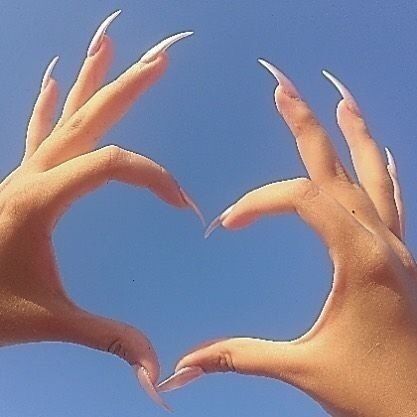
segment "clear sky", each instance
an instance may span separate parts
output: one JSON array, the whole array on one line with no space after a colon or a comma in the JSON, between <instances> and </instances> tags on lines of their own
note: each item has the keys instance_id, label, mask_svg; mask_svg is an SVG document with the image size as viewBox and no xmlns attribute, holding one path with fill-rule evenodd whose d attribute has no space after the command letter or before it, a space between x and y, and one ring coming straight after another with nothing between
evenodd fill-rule
<instances>
[{"instance_id":1,"label":"clear sky","mask_svg":"<svg viewBox=\"0 0 417 417\"><path fill-rule=\"evenodd\" d=\"M108 31L117 48L110 78L114 78L156 42L173 33L193 29L197 34L170 49L170 67L163 79L136 104L126 117L103 140L103 144L116 143L151 157L169 169L196 200L210 220L247 190L272 181L306 174L295 151L294 140L273 106L274 79L255 61L261 56L273 62L291 77L327 127L344 158L348 154L335 120L335 106L340 96L321 74L321 69L327 68L348 85L360 104L374 134L381 145L390 147L397 159L408 215L407 240L415 254L417 250L416 192L417 124L417 8L414 1L378 1L210 0L28 1L2 1L0 33L1 66L0 71L0 172L3 176L16 166L22 154L26 125L45 67L54 55L62 56L55 71L63 97L73 81L94 30L107 15L119 8L123 11ZM331 284L331 267L326 251L316 236L296 217L268 218L241 232L218 231L205 242L202 227L190 211L177 211L141 190L113 183L76 203L59 224L54 239L66 289L80 305L97 313L131 323L147 333L159 355L163 375L169 374L180 355L197 343L221 336L246 335L279 339L295 338L306 331L318 316ZM130 367L113 356L75 346L59 344L39 344L0 349L0 416L11 417L112 417L166 416L139 388ZM307 396L288 385L272 380L234 375L212 375L165 397L180 417L325 416L325 412Z\"/></svg>"}]
</instances>

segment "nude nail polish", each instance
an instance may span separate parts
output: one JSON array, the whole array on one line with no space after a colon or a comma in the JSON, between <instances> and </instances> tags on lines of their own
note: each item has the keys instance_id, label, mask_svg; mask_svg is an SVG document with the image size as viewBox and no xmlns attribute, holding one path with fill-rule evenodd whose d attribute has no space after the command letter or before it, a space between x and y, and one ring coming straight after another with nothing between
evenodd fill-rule
<instances>
[{"instance_id":1,"label":"nude nail polish","mask_svg":"<svg viewBox=\"0 0 417 417\"><path fill-rule=\"evenodd\" d=\"M180 192L182 197L188 206L192 209L199 219L204 227L206 226L206 222L204 217L201 211L197 205L185 191L180 186Z\"/></svg>"},{"instance_id":2,"label":"nude nail polish","mask_svg":"<svg viewBox=\"0 0 417 417\"><path fill-rule=\"evenodd\" d=\"M59 56L55 56L49 64L44 74L41 85L41 91L44 91L46 88L51 78L52 73L59 59Z\"/></svg>"},{"instance_id":3,"label":"nude nail polish","mask_svg":"<svg viewBox=\"0 0 417 417\"><path fill-rule=\"evenodd\" d=\"M147 52L141 57L140 62L149 63L156 59L160 54L164 52L169 48L175 43L187 37L191 36L195 32L184 32L173 35L163 40Z\"/></svg>"},{"instance_id":4,"label":"nude nail polish","mask_svg":"<svg viewBox=\"0 0 417 417\"><path fill-rule=\"evenodd\" d=\"M221 214L214 219L210 224L207 229L204 236L206 240L218 227L222 225L222 223L226 218L232 211L234 207L234 205L232 205Z\"/></svg>"},{"instance_id":5,"label":"nude nail polish","mask_svg":"<svg viewBox=\"0 0 417 417\"><path fill-rule=\"evenodd\" d=\"M199 367L193 366L191 367L186 367L181 369L177 371L172 375L168 378L163 381L156 387L159 392L166 392L175 390L180 388L186 385L204 375L204 371Z\"/></svg>"},{"instance_id":6,"label":"nude nail polish","mask_svg":"<svg viewBox=\"0 0 417 417\"><path fill-rule=\"evenodd\" d=\"M92 57L100 48L104 36L109 26L116 18L121 12L121 10L117 10L103 21L95 33L91 41L87 51L87 55L88 57Z\"/></svg>"},{"instance_id":7,"label":"nude nail polish","mask_svg":"<svg viewBox=\"0 0 417 417\"><path fill-rule=\"evenodd\" d=\"M267 61L263 59L258 59L258 62L270 72L278 82L284 92L290 96L296 98L300 97L299 93L295 86L285 74L272 64Z\"/></svg>"},{"instance_id":8,"label":"nude nail polish","mask_svg":"<svg viewBox=\"0 0 417 417\"><path fill-rule=\"evenodd\" d=\"M168 411L173 411L165 402L159 394L151 380L149 372L145 367L139 364L140 365L133 365L133 369L141 386L154 402Z\"/></svg>"},{"instance_id":9,"label":"nude nail polish","mask_svg":"<svg viewBox=\"0 0 417 417\"><path fill-rule=\"evenodd\" d=\"M339 92L341 95L343 99L345 99L348 106L351 111L357 115L361 115L360 109L355 99L351 93L345 85L333 75L327 71L326 70L322 70L322 74L330 81Z\"/></svg>"},{"instance_id":10,"label":"nude nail polish","mask_svg":"<svg viewBox=\"0 0 417 417\"><path fill-rule=\"evenodd\" d=\"M395 160L390 150L386 147L385 150L387 158L388 164L388 168L395 177L397 177L397 170Z\"/></svg>"}]
</instances>

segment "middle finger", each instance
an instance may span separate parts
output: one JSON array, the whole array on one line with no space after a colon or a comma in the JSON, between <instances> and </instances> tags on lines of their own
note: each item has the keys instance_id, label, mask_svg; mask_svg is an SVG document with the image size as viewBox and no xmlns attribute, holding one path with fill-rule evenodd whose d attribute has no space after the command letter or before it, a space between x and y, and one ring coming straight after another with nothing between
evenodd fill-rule
<instances>
[{"instance_id":1,"label":"middle finger","mask_svg":"<svg viewBox=\"0 0 417 417\"><path fill-rule=\"evenodd\" d=\"M193 33L185 32L166 39L152 49L114 81L101 89L86 103L59 129L52 134L41 146L32 161L38 169L45 170L58 165L65 161L90 151L95 147L100 137L122 118L138 97L148 89L163 73L167 65L167 59L164 53L167 48L177 41Z\"/></svg>"},{"instance_id":2,"label":"middle finger","mask_svg":"<svg viewBox=\"0 0 417 417\"><path fill-rule=\"evenodd\" d=\"M338 180L350 182L349 176L340 160L332 143L326 131L321 125L308 105L301 98L297 90L290 80L279 70L271 64L263 60L258 61L276 78L279 83L275 93L275 100L277 108L283 117L291 131L295 137L299 153L309 175L312 180L321 185Z\"/></svg>"}]
</instances>

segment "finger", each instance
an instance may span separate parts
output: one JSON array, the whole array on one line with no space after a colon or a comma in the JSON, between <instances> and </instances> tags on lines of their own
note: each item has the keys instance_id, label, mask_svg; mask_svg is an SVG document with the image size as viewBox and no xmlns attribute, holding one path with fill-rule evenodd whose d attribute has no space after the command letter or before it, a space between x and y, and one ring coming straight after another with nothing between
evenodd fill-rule
<instances>
[{"instance_id":1,"label":"finger","mask_svg":"<svg viewBox=\"0 0 417 417\"><path fill-rule=\"evenodd\" d=\"M296 213L319 234L329 249L332 259L336 262L338 257L345 258L347 254L355 249L359 250L358 245L368 244L371 234L343 207L339 203L308 179L299 178L291 180L270 184L250 192L244 196L217 218L209 227L208 232L212 232L218 224L228 229L239 229L247 226L263 216L287 213Z\"/></svg>"},{"instance_id":2,"label":"finger","mask_svg":"<svg viewBox=\"0 0 417 417\"><path fill-rule=\"evenodd\" d=\"M30 158L42 142L52 131L53 121L56 110L58 97L58 89L56 81L51 76L53 70L59 58L60 57L55 57L50 63L47 68L44 75L40 92L36 102L29 122L27 131L25 153L23 158L23 162Z\"/></svg>"},{"instance_id":3,"label":"finger","mask_svg":"<svg viewBox=\"0 0 417 417\"><path fill-rule=\"evenodd\" d=\"M52 219L57 216L76 199L95 189L111 180L116 180L136 186L147 188L169 204L181 208L190 207L184 197L182 190L172 176L162 167L150 159L115 146L111 145L73 159L43 174L45 189L44 203L52 212Z\"/></svg>"},{"instance_id":4,"label":"finger","mask_svg":"<svg viewBox=\"0 0 417 417\"><path fill-rule=\"evenodd\" d=\"M249 375L255 375L276 378L299 387L303 385L308 377L308 362L304 360L303 349L302 345L298 345L290 342L278 342L260 339L244 338L234 338L215 343L191 353L180 360L176 366L174 375L158 385L158 389L162 392L179 388L205 374L220 372L234 372Z\"/></svg>"},{"instance_id":5,"label":"finger","mask_svg":"<svg viewBox=\"0 0 417 417\"><path fill-rule=\"evenodd\" d=\"M118 10L108 17L100 26L93 37L87 52L87 56L83 64L76 81L71 90L65 103L59 125L63 124L81 107L87 102L89 98L93 96L102 85L112 60L113 54L113 48L110 38L105 35L107 29L111 23L122 11Z\"/></svg>"},{"instance_id":6,"label":"finger","mask_svg":"<svg viewBox=\"0 0 417 417\"><path fill-rule=\"evenodd\" d=\"M158 359L154 349L148 338L141 332L133 327L126 324L91 314L80 309L76 308L71 314L65 313L64 324L61 331L61 341L69 342L78 344L113 354L129 363L133 368L139 382L143 388L157 404L169 410L169 408L156 391L155 386L160 374L160 368Z\"/></svg>"},{"instance_id":7,"label":"finger","mask_svg":"<svg viewBox=\"0 0 417 417\"><path fill-rule=\"evenodd\" d=\"M401 189L398 177L398 173L397 168L394 157L388 148L385 149L387 156L388 162L387 169L393 184L395 205L396 205L400 227L400 239L404 241L405 235L405 210L403 202L402 197Z\"/></svg>"},{"instance_id":8,"label":"finger","mask_svg":"<svg viewBox=\"0 0 417 417\"><path fill-rule=\"evenodd\" d=\"M82 107L57 131L44 143L35 162L43 169L49 168L81 154L88 152L95 147L100 137L113 125L119 121L139 96L147 90L165 71L167 64L167 60L164 51L175 42L191 34L191 32L186 32L172 37L169 44L162 42L163 50L156 49L157 55L152 57L147 54L138 62L131 67L117 79L99 91Z\"/></svg>"},{"instance_id":9,"label":"finger","mask_svg":"<svg viewBox=\"0 0 417 417\"><path fill-rule=\"evenodd\" d=\"M349 90L337 79L326 71L322 72L338 90L341 94L343 98L339 104L337 110L337 117L338 123L349 147L354 167L360 183L367 193L373 202L381 219L392 232L400 237L400 227L397 209L395 203L394 196L393 183L387 170L385 159L376 142L372 137L362 116L358 105Z\"/></svg>"},{"instance_id":10,"label":"finger","mask_svg":"<svg viewBox=\"0 0 417 417\"><path fill-rule=\"evenodd\" d=\"M299 153L311 179L320 184L335 180L350 181L347 173L341 162L329 137L324 128L322 127L307 103L302 100L297 90L290 80L279 70L271 64L263 60L258 60L277 80L280 83L275 92L275 102L278 110L281 114L295 137Z\"/></svg>"}]
</instances>

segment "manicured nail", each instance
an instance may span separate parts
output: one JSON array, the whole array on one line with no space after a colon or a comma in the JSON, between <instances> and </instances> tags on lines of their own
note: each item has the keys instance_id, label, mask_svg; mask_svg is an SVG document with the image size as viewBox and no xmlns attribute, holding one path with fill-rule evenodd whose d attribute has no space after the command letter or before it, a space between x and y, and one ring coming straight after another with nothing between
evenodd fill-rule
<instances>
[{"instance_id":1,"label":"manicured nail","mask_svg":"<svg viewBox=\"0 0 417 417\"><path fill-rule=\"evenodd\" d=\"M149 63L157 58L160 54L164 52L175 43L187 37L191 36L195 32L182 32L169 37L165 39L152 48L141 57L140 62Z\"/></svg>"},{"instance_id":2,"label":"manicured nail","mask_svg":"<svg viewBox=\"0 0 417 417\"><path fill-rule=\"evenodd\" d=\"M206 230L206 231L204 236L206 240L214 231L216 229L221 225L226 218L232 211L234 207L234 205L232 205L221 214L213 220Z\"/></svg>"},{"instance_id":3,"label":"manicured nail","mask_svg":"<svg viewBox=\"0 0 417 417\"><path fill-rule=\"evenodd\" d=\"M178 389L184 386L200 377L204 375L204 371L199 367L192 366L194 367L186 367L181 369L177 371L171 376L165 380L158 384L157 389L160 392L166 392Z\"/></svg>"},{"instance_id":4,"label":"manicured nail","mask_svg":"<svg viewBox=\"0 0 417 417\"><path fill-rule=\"evenodd\" d=\"M206 222L204 217L201 211L197 205L185 191L180 187L180 191L181 195L186 203L195 213L200 220L204 228L206 226Z\"/></svg>"},{"instance_id":5,"label":"manicured nail","mask_svg":"<svg viewBox=\"0 0 417 417\"><path fill-rule=\"evenodd\" d=\"M154 402L168 411L173 411L165 402L159 394L155 388L151 380L149 372L144 366L140 365L134 365L133 367L136 375L140 384L145 391L151 398Z\"/></svg>"},{"instance_id":6,"label":"manicured nail","mask_svg":"<svg viewBox=\"0 0 417 417\"><path fill-rule=\"evenodd\" d=\"M326 70L322 70L322 74L332 83L339 92L341 94L342 98L346 100L347 104L351 111L360 116L361 114L360 109L356 101L351 93L343 83L334 76L327 71Z\"/></svg>"},{"instance_id":7,"label":"manicured nail","mask_svg":"<svg viewBox=\"0 0 417 417\"><path fill-rule=\"evenodd\" d=\"M392 175L393 175L396 177L398 177L397 173L397 169L394 157L393 156L389 149L386 146L385 151L387 156L388 166L388 170L391 170Z\"/></svg>"},{"instance_id":8,"label":"manicured nail","mask_svg":"<svg viewBox=\"0 0 417 417\"><path fill-rule=\"evenodd\" d=\"M103 40L105 34L107 29L109 26L113 21L121 12L121 10L117 10L103 21L97 30L92 39L88 48L87 55L89 57L93 56L99 49Z\"/></svg>"},{"instance_id":9,"label":"manicured nail","mask_svg":"<svg viewBox=\"0 0 417 417\"><path fill-rule=\"evenodd\" d=\"M396 163L393 155L388 148L384 148L386 153L388 162L387 169L393 184L394 192L394 198L397 209L400 227L400 236L402 240L404 240L405 234L405 210L404 205L402 200L401 189L398 177L398 173Z\"/></svg>"},{"instance_id":10,"label":"manicured nail","mask_svg":"<svg viewBox=\"0 0 417 417\"><path fill-rule=\"evenodd\" d=\"M258 59L258 62L268 70L275 78L278 82L284 92L290 96L295 98L299 98L300 94L294 85L284 73L283 73L276 67L270 63L263 59Z\"/></svg>"},{"instance_id":11,"label":"manicured nail","mask_svg":"<svg viewBox=\"0 0 417 417\"><path fill-rule=\"evenodd\" d=\"M55 56L49 64L44 74L41 85L41 91L45 90L51 78L51 73L52 75L53 70L57 63L59 59L59 56Z\"/></svg>"}]
</instances>

